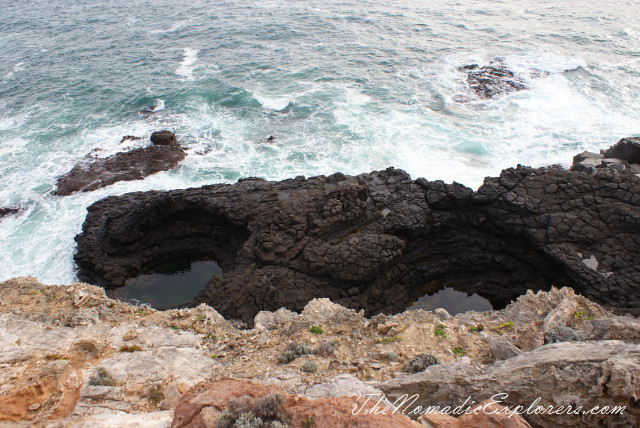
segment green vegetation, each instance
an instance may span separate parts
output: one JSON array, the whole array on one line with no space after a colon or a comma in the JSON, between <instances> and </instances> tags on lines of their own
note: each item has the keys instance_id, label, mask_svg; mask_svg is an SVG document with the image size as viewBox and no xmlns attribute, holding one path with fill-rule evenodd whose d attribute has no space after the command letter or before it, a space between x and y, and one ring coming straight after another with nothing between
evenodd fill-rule
<instances>
[{"instance_id":1,"label":"green vegetation","mask_svg":"<svg viewBox=\"0 0 640 428\"><path fill-rule=\"evenodd\" d=\"M457 347L453 349L453 351L454 355L458 357L462 357L465 355L465 351L461 347Z\"/></svg>"},{"instance_id":2,"label":"green vegetation","mask_svg":"<svg viewBox=\"0 0 640 428\"><path fill-rule=\"evenodd\" d=\"M160 387L158 386L152 386L147 392L147 397L151 403L156 404L160 402L164 399L164 395Z\"/></svg>"},{"instance_id":3,"label":"green vegetation","mask_svg":"<svg viewBox=\"0 0 640 428\"><path fill-rule=\"evenodd\" d=\"M477 332L479 331L477 326L472 326L470 329L471 332Z\"/></svg>"},{"instance_id":4,"label":"green vegetation","mask_svg":"<svg viewBox=\"0 0 640 428\"><path fill-rule=\"evenodd\" d=\"M102 367L96 369L96 374L89 379L89 385L96 386L114 386L115 382L107 370Z\"/></svg>"},{"instance_id":5,"label":"green vegetation","mask_svg":"<svg viewBox=\"0 0 640 428\"><path fill-rule=\"evenodd\" d=\"M323 333L322 327L314 325L310 327L310 332L317 335L322 335Z\"/></svg>"},{"instance_id":6,"label":"green vegetation","mask_svg":"<svg viewBox=\"0 0 640 428\"><path fill-rule=\"evenodd\" d=\"M388 344L402 341L402 337L398 335L394 335L396 336L387 336L383 338L378 338L376 341L377 343Z\"/></svg>"},{"instance_id":7,"label":"green vegetation","mask_svg":"<svg viewBox=\"0 0 640 428\"><path fill-rule=\"evenodd\" d=\"M497 332L498 334L502 334L502 331L503 329L512 328L514 324L512 320L510 320L510 321L502 323L498 326L491 327L491 330L493 330Z\"/></svg>"},{"instance_id":8,"label":"green vegetation","mask_svg":"<svg viewBox=\"0 0 640 428\"><path fill-rule=\"evenodd\" d=\"M300 366L300 370L306 373L313 373L317 371L317 366L315 362L311 361L306 361Z\"/></svg>"},{"instance_id":9,"label":"green vegetation","mask_svg":"<svg viewBox=\"0 0 640 428\"><path fill-rule=\"evenodd\" d=\"M130 353L140 351L143 349L138 345L124 345L120 347L120 352L126 352Z\"/></svg>"},{"instance_id":10,"label":"green vegetation","mask_svg":"<svg viewBox=\"0 0 640 428\"><path fill-rule=\"evenodd\" d=\"M447 338L447 336L444 329L446 329L445 328L444 324L438 324L434 331L435 335L439 337L441 337L445 339Z\"/></svg>"},{"instance_id":11,"label":"green vegetation","mask_svg":"<svg viewBox=\"0 0 640 428\"><path fill-rule=\"evenodd\" d=\"M313 416L309 416L303 423L303 428L311 428L315 425L316 421L315 417Z\"/></svg>"},{"instance_id":12,"label":"green vegetation","mask_svg":"<svg viewBox=\"0 0 640 428\"><path fill-rule=\"evenodd\" d=\"M280 364L287 364L301 356L310 354L310 349L307 344L297 343L289 343L285 349L285 351L279 356L278 360Z\"/></svg>"},{"instance_id":13,"label":"green vegetation","mask_svg":"<svg viewBox=\"0 0 640 428\"><path fill-rule=\"evenodd\" d=\"M66 358L58 354L49 354L44 357L48 360L57 360L66 359Z\"/></svg>"}]
</instances>

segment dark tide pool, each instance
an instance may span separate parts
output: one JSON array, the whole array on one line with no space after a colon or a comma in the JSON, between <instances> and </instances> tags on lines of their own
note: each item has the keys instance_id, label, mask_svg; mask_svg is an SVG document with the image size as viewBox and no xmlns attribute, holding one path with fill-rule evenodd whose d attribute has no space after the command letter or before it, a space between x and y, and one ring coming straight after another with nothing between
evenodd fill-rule
<instances>
[{"instance_id":1,"label":"dark tide pool","mask_svg":"<svg viewBox=\"0 0 640 428\"><path fill-rule=\"evenodd\" d=\"M473 310L481 312L494 309L488 300L476 294L467 295L467 293L461 292L448 287L439 291L432 295L425 295L419 298L406 309L413 310L422 309L426 311L432 311L438 308L443 308L453 315Z\"/></svg>"},{"instance_id":2,"label":"dark tide pool","mask_svg":"<svg viewBox=\"0 0 640 428\"><path fill-rule=\"evenodd\" d=\"M200 261L179 260L164 264L150 273L126 280L125 286L106 290L107 295L112 298L142 305L147 304L156 309L166 309L191 302L198 293L205 288L206 283L216 275L222 275L222 270L215 261Z\"/></svg>"}]
</instances>

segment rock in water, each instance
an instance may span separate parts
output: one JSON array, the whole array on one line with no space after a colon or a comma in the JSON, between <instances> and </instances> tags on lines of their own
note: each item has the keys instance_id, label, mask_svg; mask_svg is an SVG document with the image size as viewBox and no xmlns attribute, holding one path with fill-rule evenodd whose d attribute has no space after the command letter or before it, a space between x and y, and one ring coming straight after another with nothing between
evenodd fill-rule
<instances>
[{"instance_id":1,"label":"rock in water","mask_svg":"<svg viewBox=\"0 0 640 428\"><path fill-rule=\"evenodd\" d=\"M59 178L56 189L53 194L61 196L66 196L78 191L92 191L110 185L119 181L126 181L137 180L161 171L165 171L175 168L187 155L177 141L175 135L169 131L154 132L151 137L152 145L125 152L120 152L106 158L97 158L91 161L78 163L70 172Z\"/></svg>"},{"instance_id":2,"label":"rock in water","mask_svg":"<svg viewBox=\"0 0 640 428\"><path fill-rule=\"evenodd\" d=\"M626 138L621 140L615 145L603 153L606 158L617 158L633 164L640 164L640 138Z\"/></svg>"},{"instance_id":3,"label":"rock in water","mask_svg":"<svg viewBox=\"0 0 640 428\"><path fill-rule=\"evenodd\" d=\"M150 139L151 142L156 145L174 145L178 144L175 134L173 132L166 130L155 132L151 134Z\"/></svg>"},{"instance_id":4,"label":"rock in water","mask_svg":"<svg viewBox=\"0 0 640 428\"><path fill-rule=\"evenodd\" d=\"M14 214L15 214L20 211L19 210L18 208L0 208L0 219L1 219L6 216Z\"/></svg>"},{"instance_id":5,"label":"rock in water","mask_svg":"<svg viewBox=\"0 0 640 428\"><path fill-rule=\"evenodd\" d=\"M526 89L526 85L522 79L518 77L500 61L492 61L491 65L482 67L477 64L466 65L458 68L467 75L467 82L470 88L481 98L488 99L498 95Z\"/></svg>"},{"instance_id":6,"label":"rock in water","mask_svg":"<svg viewBox=\"0 0 640 428\"><path fill-rule=\"evenodd\" d=\"M640 313L640 225L640 179L629 170L606 167L585 171L570 171L558 166L535 168L521 166L504 170L499 177L487 178L477 192L459 184L411 178L402 171L391 168L354 177L338 174L307 179L303 177L276 182L248 178L232 185L219 184L190 189L141 192L103 199L89 207L82 233L75 238L79 247L75 256L80 280L106 287L122 286L129 277L140 274L141 267L184 255L217 261L225 274L213 278L194 303L207 302L225 316L251 322L259 310L273 311L283 307L299 312L312 298L326 297L349 308L365 310L367 314L400 312L429 282L446 283L463 292L479 294L500 308L529 290L549 290L552 285L569 286L593 300L631 313Z\"/></svg>"}]
</instances>

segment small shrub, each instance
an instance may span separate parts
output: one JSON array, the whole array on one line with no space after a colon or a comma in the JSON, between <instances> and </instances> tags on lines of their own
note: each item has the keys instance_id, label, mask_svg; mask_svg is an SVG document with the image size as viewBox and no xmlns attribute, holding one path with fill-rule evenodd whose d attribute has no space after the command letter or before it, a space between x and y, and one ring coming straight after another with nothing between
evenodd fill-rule
<instances>
[{"instance_id":1,"label":"small shrub","mask_svg":"<svg viewBox=\"0 0 640 428\"><path fill-rule=\"evenodd\" d=\"M299 357L305 355L309 355L310 351L309 347L305 344L299 343L289 343L283 354L280 355L278 360L280 364L285 364L289 363Z\"/></svg>"},{"instance_id":2,"label":"small shrub","mask_svg":"<svg viewBox=\"0 0 640 428\"><path fill-rule=\"evenodd\" d=\"M334 354L337 349L337 346L335 342L329 341L324 341L314 350L314 354L320 355L323 356L329 356Z\"/></svg>"},{"instance_id":3,"label":"small shrub","mask_svg":"<svg viewBox=\"0 0 640 428\"><path fill-rule=\"evenodd\" d=\"M317 371L317 366L315 362L311 361L306 361L301 365L300 370L306 373L313 373Z\"/></svg>"},{"instance_id":4,"label":"small shrub","mask_svg":"<svg viewBox=\"0 0 640 428\"><path fill-rule=\"evenodd\" d=\"M509 321L504 323L502 323L498 326L491 327L491 330L493 330L497 332L498 334L502 334L502 329L510 328L514 327L512 326L514 325L512 320Z\"/></svg>"},{"instance_id":5,"label":"small shrub","mask_svg":"<svg viewBox=\"0 0 640 428\"><path fill-rule=\"evenodd\" d=\"M160 387L159 386L150 387L147 393L147 397L151 403L156 404L160 402L164 399L164 395Z\"/></svg>"},{"instance_id":6,"label":"small shrub","mask_svg":"<svg viewBox=\"0 0 640 428\"><path fill-rule=\"evenodd\" d=\"M142 349L139 345L124 345L120 347L120 352L126 352L131 353L139 351L143 350Z\"/></svg>"},{"instance_id":7,"label":"small shrub","mask_svg":"<svg viewBox=\"0 0 640 428\"><path fill-rule=\"evenodd\" d=\"M553 328L545 334L545 343L553 343L573 341L584 341L585 339L584 334L579 331L577 331L565 326L560 326Z\"/></svg>"},{"instance_id":8,"label":"small shrub","mask_svg":"<svg viewBox=\"0 0 640 428\"><path fill-rule=\"evenodd\" d=\"M413 358L405 367L404 371L410 373L417 373L423 371L428 367L436 364L440 364L440 362L435 356L425 354L421 354Z\"/></svg>"},{"instance_id":9,"label":"small shrub","mask_svg":"<svg viewBox=\"0 0 640 428\"><path fill-rule=\"evenodd\" d=\"M476 326L472 326L470 329L471 332L478 332L478 327Z\"/></svg>"},{"instance_id":10,"label":"small shrub","mask_svg":"<svg viewBox=\"0 0 640 428\"><path fill-rule=\"evenodd\" d=\"M315 417L313 416L309 416L303 423L303 428L311 428L315 425L316 421Z\"/></svg>"},{"instance_id":11,"label":"small shrub","mask_svg":"<svg viewBox=\"0 0 640 428\"><path fill-rule=\"evenodd\" d=\"M179 330L179 326L178 326L174 324L174 325L171 326L171 328L175 331Z\"/></svg>"},{"instance_id":12,"label":"small shrub","mask_svg":"<svg viewBox=\"0 0 640 428\"><path fill-rule=\"evenodd\" d=\"M288 428L288 424L284 423L292 418L282 407L286 400L282 394L269 394L260 399L253 399L248 396L230 399L228 403L228 407L222 411L217 426L219 428Z\"/></svg>"},{"instance_id":13,"label":"small shrub","mask_svg":"<svg viewBox=\"0 0 640 428\"><path fill-rule=\"evenodd\" d=\"M375 341L378 343L387 344L391 343L398 342L402 341L402 337L398 335L394 335L396 336L387 336L383 338L380 338Z\"/></svg>"},{"instance_id":14,"label":"small shrub","mask_svg":"<svg viewBox=\"0 0 640 428\"><path fill-rule=\"evenodd\" d=\"M461 347L457 347L453 349L453 351L454 355L458 357L462 357L465 355L465 351Z\"/></svg>"},{"instance_id":15,"label":"small shrub","mask_svg":"<svg viewBox=\"0 0 640 428\"><path fill-rule=\"evenodd\" d=\"M382 355L382 358L389 361L395 362L399 360L399 358L397 354L393 352L386 352L386 353Z\"/></svg>"},{"instance_id":16,"label":"small shrub","mask_svg":"<svg viewBox=\"0 0 640 428\"><path fill-rule=\"evenodd\" d=\"M438 324L434 331L435 335L442 338L446 339L447 336L444 329L445 328L444 324Z\"/></svg>"},{"instance_id":17,"label":"small shrub","mask_svg":"<svg viewBox=\"0 0 640 428\"><path fill-rule=\"evenodd\" d=\"M113 386L115 383L113 379L106 369L100 367L96 369L96 374L89 379L89 385L98 386Z\"/></svg>"},{"instance_id":18,"label":"small shrub","mask_svg":"<svg viewBox=\"0 0 640 428\"><path fill-rule=\"evenodd\" d=\"M314 325L310 327L310 332L317 335L322 335L323 333L323 331L321 327L316 325Z\"/></svg>"},{"instance_id":19,"label":"small shrub","mask_svg":"<svg viewBox=\"0 0 640 428\"><path fill-rule=\"evenodd\" d=\"M577 321L581 321L586 319L586 313L582 311L576 311L574 315L574 316Z\"/></svg>"},{"instance_id":20,"label":"small shrub","mask_svg":"<svg viewBox=\"0 0 640 428\"><path fill-rule=\"evenodd\" d=\"M66 359L65 357L58 354L48 354L44 357L48 360L52 360L53 361L57 360Z\"/></svg>"}]
</instances>

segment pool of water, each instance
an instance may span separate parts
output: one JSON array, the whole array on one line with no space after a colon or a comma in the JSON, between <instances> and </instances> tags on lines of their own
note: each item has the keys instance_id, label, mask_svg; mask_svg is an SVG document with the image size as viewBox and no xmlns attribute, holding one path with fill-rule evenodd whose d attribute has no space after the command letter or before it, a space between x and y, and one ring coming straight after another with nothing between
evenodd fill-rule
<instances>
[{"instance_id":1,"label":"pool of water","mask_svg":"<svg viewBox=\"0 0 640 428\"><path fill-rule=\"evenodd\" d=\"M217 275L222 275L222 270L215 261L200 261L178 260L170 263L166 263L151 273L142 275L128 280L123 287L115 288L106 290L107 295L111 298L138 304L147 304L156 309L165 309L188 303L205 287L208 281Z\"/></svg>"},{"instance_id":2,"label":"pool of water","mask_svg":"<svg viewBox=\"0 0 640 428\"><path fill-rule=\"evenodd\" d=\"M461 292L447 287L431 295L425 295L419 298L406 309L413 310L422 309L426 311L432 311L438 308L443 308L453 315L473 310L481 312L494 309L488 300L476 294L467 295L467 293Z\"/></svg>"}]
</instances>

